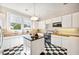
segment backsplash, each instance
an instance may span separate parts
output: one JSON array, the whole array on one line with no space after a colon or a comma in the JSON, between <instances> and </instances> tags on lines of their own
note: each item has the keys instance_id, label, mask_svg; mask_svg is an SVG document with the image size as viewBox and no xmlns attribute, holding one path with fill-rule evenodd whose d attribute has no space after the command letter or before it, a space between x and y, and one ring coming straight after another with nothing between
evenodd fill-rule
<instances>
[{"instance_id":1,"label":"backsplash","mask_svg":"<svg viewBox=\"0 0 79 59\"><path fill-rule=\"evenodd\" d=\"M58 29L58 33L63 33L74 34L79 34L79 29L73 28L60 28L62 29Z\"/></svg>"},{"instance_id":2,"label":"backsplash","mask_svg":"<svg viewBox=\"0 0 79 59\"><path fill-rule=\"evenodd\" d=\"M79 37L79 29L77 28L57 28L53 30L53 34L63 36L74 36Z\"/></svg>"}]
</instances>

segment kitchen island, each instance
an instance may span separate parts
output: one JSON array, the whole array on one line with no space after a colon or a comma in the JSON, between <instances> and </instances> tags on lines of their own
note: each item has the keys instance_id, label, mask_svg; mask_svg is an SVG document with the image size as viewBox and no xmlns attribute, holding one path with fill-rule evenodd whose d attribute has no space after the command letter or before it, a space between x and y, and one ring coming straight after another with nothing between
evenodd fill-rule
<instances>
[{"instance_id":1,"label":"kitchen island","mask_svg":"<svg viewBox=\"0 0 79 59\"><path fill-rule=\"evenodd\" d=\"M7 49L12 49L12 48L20 45L23 44L23 53L21 54L25 54L24 53L28 55L35 54L41 54L39 53L43 50L41 49L44 48L44 41L43 36L39 36L39 38L35 40L32 39L30 35L26 34L24 34L20 35L22 34L15 35L17 34L14 35L13 33L12 35L8 35L3 37L3 44L0 50L0 54L2 54L3 51ZM37 48L39 49L36 49ZM38 53L38 51L39 51L39 52Z\"/></svg>"}]
</instances>

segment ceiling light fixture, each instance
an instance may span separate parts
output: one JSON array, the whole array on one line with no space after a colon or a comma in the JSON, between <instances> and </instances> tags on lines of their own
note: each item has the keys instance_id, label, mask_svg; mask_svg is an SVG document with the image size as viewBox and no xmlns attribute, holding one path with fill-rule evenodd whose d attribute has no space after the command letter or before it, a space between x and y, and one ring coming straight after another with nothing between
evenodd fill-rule
<instances>
[{"instance_id":1,"label":"ceiling light fixture","mask_svg":"<svg viewBox=\"0 0 79 59\"><path fill-rule=\"evenodd\" d=\"M38 20L38 17L37 16L33 16L32 15L31 20L36 20L34 21Z\"/></svg>"},{"instance_id":2,"label":"ceiling light fixture","mask_svg":"<svg viewBox=\"0 0 79 59\"><path fill-rule=\"evenodd\" d=\"M35 3L33 7L34 9L34 14L31 18L31 20L36 21L39 19L35 14L35 9L36 11L35 6L36 8Z\"/></svg>"}]
</instances>

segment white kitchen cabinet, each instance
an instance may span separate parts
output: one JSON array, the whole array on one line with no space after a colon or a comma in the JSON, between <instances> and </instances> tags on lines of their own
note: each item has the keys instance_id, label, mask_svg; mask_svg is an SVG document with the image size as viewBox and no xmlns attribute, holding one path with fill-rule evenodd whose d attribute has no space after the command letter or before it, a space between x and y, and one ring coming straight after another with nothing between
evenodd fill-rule
<instances>
[{"instance_id":1,"label":"white kitchen cabinet","mask_svg":"<svg viewBox=\"0 0 79 59\"><path fill-rule=\"evenodd\" d=\"M65 48L68 48L69 44L69 40L68 42L69 37L62 36L58 36L52 35L51 38L51 43L56 45L61 46Z\"/></svg>"},{"instance_id":2,"label":"white kitchen cabinet","mask_svg":"<svg viewBox=\"0 0 79 59\"><path fill-rule=\"evenodd\" d=\"M79 37L68 37L62 36L62 47L66 48L67 50L67 54L70 55L79 55L79 46L78 48L79 44Z\"/></svg>"},{"instance_id":3,"label":"white kitchen cabinet","mask_svg":"<svg viewBox=\"0 0 79 59\"><path fill-rule=\"evenodd\" d=\"M45 21L45 29L48 30L52 30L52 19L49 19Z\"/></svg>"},{"instance_id":4,"label":"white kitchen cabinet","mask_svg":"<svg viewBox=\"0 0 79 59\"><path fill-rule=\"evenodd\" d=\"M31 48L31 41L27 39L24 39L24 45L26 49L27 47Z\"/></svg>"},{"instance_id":5,"label":"white kitchen cabinet","mask_svg":"<svg viewBox=\"0 0 79 59\"><path fill-rule=\"evenodd\" d=\"M67 15L62 16L62 27L71 28L79 28L79 12L75 13Z\"/></svg>"},{"instance_id":6,"label":"white kitchen cabinet","mask_svg":"<svg viewBox=\"0 0 79 59\"><path fill-rule=\"evenodd\" d=\"M71 28L72 26L72 21L71 14L63 16L62 17L62 27Z\"/></svg>"},{"instance_id":7,"label":"white kitchen cabinet","mask_svg":"<svg viewBox=\"0 0 79 59\"><path fill-rule=\"evenodd\" d=\"M62 45L62 41L60 40L62 40L61 37L62 36L58 36L52 35L51 38L51 43L55 45L60 46Z\"/></svg>"},{"instance_id":8,"label":"white kitchen cabinet","mask_svg":"<svg viewBox=\"0 0 79 59\"><path fill-rule=\"evenodd\" d=\"M35 29L39 28L39 23L36 21L32 21L32 28Z\"/></svg>"},{"instance_id":9,"label":"white kitchen cabinet","mask_svg":"<svg viewBox=\"0 0 79 59\"><path fill-rule=\"evenodd\" d=\"M38 25L39 29L45 29L45 21L39 21L39 24Z\"/></svg>"},{"instance_id":10,"label":"white kitchen cabinet","mask_svg":"<svg viewBox=\"0 0 79 59\"><path fill-rule=\"evenodd\" d=\"M67 49L67 53L69 56L71 48L70 47L70 38L65 36L62 36L62 47Z\"/></svg>"},{"instance_id":11,"label":"white kitchen cabinet","mask_svg":"<svg viewBox=\"0 0 79 59\"><path fill-rule=\"evenodd\" d=\"M40 55L41 52L44 51L45 46L44 45L44 38L43 38L41 39L40 39L32 41L32 48L31 46L32 50L32 55Z\"/></svg>"},{"instance_id":12,"label":"white kitchen cabinet","mask_svg":"<svg viewBox=\"0 0 79 59\"><path fill-rule=\"evenodd\" d=\"M27 39L24 38L24 51L25 51L27 55L31 55L31 47L32 49L31 45L31 41Z\"/></svg>"},{"instance_id":13,"label":"white kitchen cabinet","mask_svg":"<svg viewBox=\"0 0 79 59\"><path fill-rule=\"evenodd\" d=\"M78 48L79 44L79 37L72 37L68 36L70 37L62 36L58 36L52 35L51 38L51 43L58 46L62 47L67 49L67 54L70 55L79 55L79 46Z\"/></svg>"},{"instance_id":14,"label":"white kitchen cabinet","mask_svg":"<svg viewBox=\"0 0 79 59\"><path fill-rule=\"evenodd\" d=\"M23 44L23 37L21 36L12 36L10 37L4 37L3 40L4 38L3 42L2 49L6 49L9 48Z\"/></svg>"},{"instance_id":15,"label":"white kitchen cabinet","mask_svg":"<svg viewBox=\"0 0 79 59\"><path fill-rule=\"evenodd\" d=\"M67 49L70 49L69 52L70 55L79 55L79 37L70 37L69 40L69 48Z\"/></svg>"},{"instance_id":16,"label":"white kitchen cabinet","mask_svg":"<svg viewBox=\"0 0 79 59\"><path fill-rule=\"evenodd\" d=\"M75 13L73 13L72 16L72 26L75 28L79 28L79 12Z\"/></svg>"},{"instance_id":17,"label":"white kitchen cabinet","mask_svg":"<svg viewBox=\"0 0 79 59\"><path fill-rule=\"evenodd\" d=\"M55 17L57 18L52 18L52 23L57 22L61 22L61 20L62 22L61 17Z\"/></svg>"}]
</instances>

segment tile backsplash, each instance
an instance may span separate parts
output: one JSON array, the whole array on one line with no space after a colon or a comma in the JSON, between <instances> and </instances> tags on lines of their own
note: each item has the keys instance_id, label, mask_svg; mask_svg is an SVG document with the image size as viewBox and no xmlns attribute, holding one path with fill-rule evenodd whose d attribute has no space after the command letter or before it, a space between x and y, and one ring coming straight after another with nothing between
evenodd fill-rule
<instances>
[{"instance_id":1,"label":"tile backsplash","mask_svg":"<svg viewBox=\"0 0 79 59\"><path fill-rule=\"evenodd\" d=\"M61 34L65 33L63 34L78 34L79 36L79 29L73 28L59 28L58 30L57 28L57 33Z\"/></svg>"}]
</instances>

